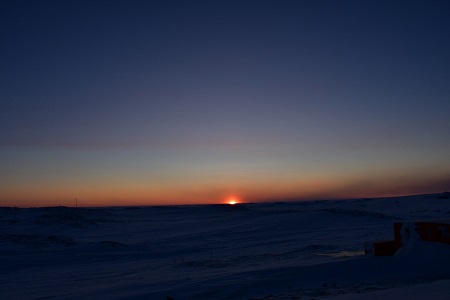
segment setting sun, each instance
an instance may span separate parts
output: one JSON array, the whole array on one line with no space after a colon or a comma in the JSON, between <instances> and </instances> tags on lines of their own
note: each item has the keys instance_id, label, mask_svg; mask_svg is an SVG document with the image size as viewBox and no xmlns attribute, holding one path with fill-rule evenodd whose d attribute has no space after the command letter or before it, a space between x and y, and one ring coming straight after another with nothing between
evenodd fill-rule
<instances>
[{"instance_id":1,"label":"setting sun","mask_svg":"<svg viewBox=\"0 0 450 300\"><path fill-rule=\"evenodd\" d=\"M239 200L235 197L231 197L225 202L230 205L234 205L239 203Z\"/></svg>"},{"instance_id":2,"label":"setting sun","mask_svg":"<svg viewBox=\"0 0 450 300\"><path fill-rule=\"evenodd\" d=\"M230 205L234 205L240 202L235 198L233 197L231 198L226 202Z\"/></svg>"}]
</instances>

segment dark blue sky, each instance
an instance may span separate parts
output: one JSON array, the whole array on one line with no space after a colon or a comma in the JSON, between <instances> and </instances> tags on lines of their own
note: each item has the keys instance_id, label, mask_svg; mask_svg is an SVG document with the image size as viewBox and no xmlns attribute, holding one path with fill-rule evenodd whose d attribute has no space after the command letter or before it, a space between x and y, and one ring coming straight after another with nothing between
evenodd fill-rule
<instances>
[{"instance_id":1,"label":"dark blue sky","mask_svg":"<svg viewBox=\"0 0 450 300\"><path fill-rule=\"evenodd\" d=\"M0 200L9 204L22 201L37 205L78 195L91 203L172 203L217 202L232 194L248 200L385 195L432 191L450 188L450 3L446 1L3 1L0 10L1 59L0 78L0 164Z\"/></svg>"}]
</instances>

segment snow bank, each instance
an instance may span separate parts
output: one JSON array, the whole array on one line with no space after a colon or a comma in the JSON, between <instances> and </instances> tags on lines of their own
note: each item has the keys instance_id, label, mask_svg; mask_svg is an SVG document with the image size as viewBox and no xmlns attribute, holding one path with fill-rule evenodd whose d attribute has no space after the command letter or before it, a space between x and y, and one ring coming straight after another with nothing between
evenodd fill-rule
<instances>
[{"instance_id":1,"label":"snow bank","mask_svg":"<svg viewBox=\"0 0 450 300\"><path fill-rule=\"evenodd\" d=\"M327 201L230 205L79 209L67 208L19 209L0 208L0 288L3 299L28 299L45 298L72 299L164 299L169 296L175 300L192 299L280 299L339 297L376 297L382 295L413 292L412 288L439 289L450 281L450 250L448 245L425 242L410 238L407 246L395 256L389 257L362 256L364 242L368 237L378 240L392 239L393 222L397 220L447 217L450 212L450 201L428 196L403 198L342 201ZM447 293L450 299L450 288Z\"/></svg>"}]
</instances>

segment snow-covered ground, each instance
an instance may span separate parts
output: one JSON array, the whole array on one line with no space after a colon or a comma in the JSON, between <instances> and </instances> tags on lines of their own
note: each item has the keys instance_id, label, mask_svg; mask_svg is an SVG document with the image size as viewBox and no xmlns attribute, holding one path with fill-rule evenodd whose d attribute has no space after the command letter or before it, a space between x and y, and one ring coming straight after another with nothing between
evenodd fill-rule
<instances>
[{"instance_id":1,"label":"snow-covered ground","mask_svg":"<svg viewBox=\"0 0 450 300\"><path fill-rule=\"evenodd\" d=\"M150 207L74 208L61 207L21 209L0 207L0 299L7 299L237 299L337 299L450 299L450 245L416 241L408 250L391 257L364 256L364 241L393 239L393 223L397 221L450 218L450 199L443 199L434 194L401 198L252 204Z\"/></svg>"}]
</instances>

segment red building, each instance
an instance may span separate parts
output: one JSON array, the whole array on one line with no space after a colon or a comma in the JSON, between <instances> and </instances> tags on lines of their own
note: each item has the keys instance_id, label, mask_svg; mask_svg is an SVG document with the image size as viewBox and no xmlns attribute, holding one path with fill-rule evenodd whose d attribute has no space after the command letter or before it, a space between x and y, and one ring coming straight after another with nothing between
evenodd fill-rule
<instances>
[{"instance_id":1,"label":"red building","mask_svg":"<svg viewBox=\"0 0 450 300\"><path fill-rule=\"evenodd\" d=\"M372 254L376 256L392 256L409 241L413 239L418 239L422 241L445 243L450 245L450 219L436 219L434 220L429 220L409 222L398 222L394 223L394 236L395 240L369 243L365 243L365 254Z\"/></svg>"}]
</instances>

